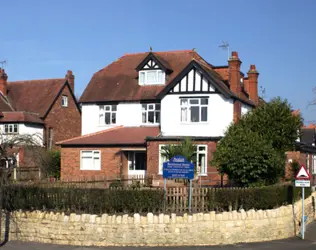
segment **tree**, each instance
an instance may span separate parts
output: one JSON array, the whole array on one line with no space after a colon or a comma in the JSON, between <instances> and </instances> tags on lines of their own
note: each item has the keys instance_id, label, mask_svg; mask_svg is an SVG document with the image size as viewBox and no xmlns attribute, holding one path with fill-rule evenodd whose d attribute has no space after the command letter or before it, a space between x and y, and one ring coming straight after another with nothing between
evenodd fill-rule
<instances>
[{"instance_id":1,"label":"tree","mask_svg":"<svg viewBox=\"0 0 316 250\"><path fill-rule=\"evenodd\" d=\"M190 162L194 160L196 148L193 142L190 138L186 138L178 144L170 144L162 147L162 151L161 155L167 159L168 160L169 160L173 157L179 155L183 156Z\"/></svg>"},{"instance_id":2,"label":"tree","mask_svg":"<svg viewBox=\"0 0 316 250\"><path fill-rule=\"evenodd\" d=\"M225 134L224 138L219 142L211 163L216 166L222 174L226 174L239 185L244 186L258 185L261 184L267 185L275 183L284 175L285 167L285 152L294 149L294 143L298 136L298 132L302 124L302 120L300 116L293 116L290 105L287 101L280 98L275 98L269 102L260 106L242 117L238 123L230 125Z\"/></svg>"}]
</instances>

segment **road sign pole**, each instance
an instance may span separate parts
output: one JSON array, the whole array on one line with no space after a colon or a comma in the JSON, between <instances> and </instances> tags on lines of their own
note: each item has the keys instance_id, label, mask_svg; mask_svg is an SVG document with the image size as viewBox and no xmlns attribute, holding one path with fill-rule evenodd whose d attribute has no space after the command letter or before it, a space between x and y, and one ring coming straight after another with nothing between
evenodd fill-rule
<instances>
[{"instance_id":1,"label":"road sign pole","mask_svg":"<svg viewBox=\"0 0 316 250\"><path fill-rule=\"evenodd\" d=\"M305 223L304 208L305 191L305 190L304 186L302 189L302 216L301 231L302 239L304 239Z\"/></svg>"},{"instance_id":2,"label":"road sign pole","mask_svg":"<svg viewBox=\"0 0 316 250\"><path fill-rule=\"evenodd\" d=\"M166 209L167 195L166 196L167 191L166 186L167 182L166 178L164 178L164 209L166 213Z\"/></svg>"},{"instance_id":3,"label":"road sign pole","mask_svg":"<svg viewBox=\"0 0 316 250\"><path fill-rule=\"evenodd\" d=\"M189 212L191 212L192 202L192 179L190 179L189 182Z\"/></svg>"}]
</instances>

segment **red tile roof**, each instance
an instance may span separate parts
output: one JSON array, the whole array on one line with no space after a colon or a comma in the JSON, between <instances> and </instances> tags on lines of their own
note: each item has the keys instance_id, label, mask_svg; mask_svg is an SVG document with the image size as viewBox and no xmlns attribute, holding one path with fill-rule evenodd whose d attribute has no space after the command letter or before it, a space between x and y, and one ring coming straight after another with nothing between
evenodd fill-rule
<instances>
[{"instance_id":1,"label":"red tile roof","mask_svg":"<svg viewBox=\"0 0 316 250\"><path fill-rule=\"evenodd\" d=\"M21 112L17 111L19 112L1 112L0 120L0 124L1 123L18 122L29 123L43 124L43 120L37 115L39 114L34 114L25 112Z\"/></svg>"},{"instance_id":2,"label":"red tile roof","mask_svg":"<svg viewBox=\"0 0 316 250\"><path fill-rule=\"evenodd\" d=\"M38 113L40 117L43 117L46 113L61 89L66 82L65 77L60 79L54 79L32 80L22 81L8 82L8 90L7 95L10 102L15 111L24 111L29 112Z\"/></svg>"},{"instance_id":3,"label":"red tile roof","mask_svg":"<svg viewBox=\"0 0 316 250\"><path fill-rule=\"evenodd\" d=\"M7 98L3 96L1 92L0 93L0 112L3 111L1 112L6 111L14 111L14 110L10 104Z\"/></svg>"},{"instance_id":4,"label":"red tile roof","mask_svg":"<svg viewBox=\"0 0 316 250\"><path fill-rule=\"evenodd\" d=\"M140 86L138 83L138 73L135 69L149 53L144 53L126 54L101 70L95 73L89 83L81 97L80 102L112 101L129 100L127 101L146 100L144 99L153 100L165 87L165 85L145 86ZM198 61L207 63L194 51L190 50L181 50L183 51L155 52L153 54L170 67L173 71L169 76L167 84L168 84L189 64L192 59L196 59Z\"/></svg>"},{"instance_id":5,"label":"red tile roof","mask_svg":"<svg viewBox=\"0 0 316 250\"><path fill-rule=\"evenodd\" d=\"M238 96L230 91L229 86L225 84L227 71L227 67L221 67L217 68L207 62L194 50L180 50L182 51L153 52L154 55L166 66L172 70L172 73L168 75L167 83L162 85L140 86L138 83L138 73L136 70L137 66L149 55L149 52L144 53L126 54L120 58L94 74L88 85L80 98L80 102L84 103L108 101L129 101L150 100L159 99L158 94L162 92L168 84L169 84L194 60L215 79L217 84L232 97L238 98L254 106L254 104L243 92Z\"/></svg>"},{"instance_id":6,"label":"red tile roof","mask_svg":"<svg viewBox=\"0 0 316 250\"><path fill-rule=\"evenodd\" d=\"M97 145L101 146L106 145L145 145L145 137L154 137L159 135L159 127L144 127L146 126L138 127L128 127L118 126L113 128L106 130L90 134L74 138L63 141L57 143L57 145L67 146L86 145Z\"/></svg>"}]
</instances>

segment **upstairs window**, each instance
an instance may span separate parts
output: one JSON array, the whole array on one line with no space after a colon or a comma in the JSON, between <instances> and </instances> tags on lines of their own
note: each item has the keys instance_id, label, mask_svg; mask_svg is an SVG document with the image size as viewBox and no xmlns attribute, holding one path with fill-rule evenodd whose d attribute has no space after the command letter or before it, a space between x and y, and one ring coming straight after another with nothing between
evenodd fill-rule
<instances>
[{"instance_id":1,"label":"upstairs window","mask_svg":"<svg viewBox=\"0 0 316 250\"><path fill-rule=\"evenodd\" d=\"M17 134L18 132L18 124L5 124L5 133L8 134Z\"/></svg>"},{"instance_id":2,"label":"upstairs window","mask_svg":"<svg viewBox=\"0 0 316 250\"><path fill-rule=\"evenodd\" d=\"M208 120L208 98L181 98L180 101L181 122L188 123L207 122Z\"/></svg>"},{"instance_id":3,"label":"upstairs window","mask_svg":"<svg viewBox=\"0 0 316 250\"><path fill-rule=\"evenodd\" d=\"M62 107L68 107L68 96L64 95L62 97Z\"/></svg>"},{"instance_id":4,"label":"upstairs window","mask_svg":"<svg viewBox=\"0 0 316 250\"><path fill-rule=\"evenodd\" d=\"M161 70L145 70L139 72L139 84L142 85L163 84L165 83L165 72Z\"/></svg>"},{"instance_id":5,"label":"upstairs window","mask_svg":"<svg viewBox=\"0 0 316 250\"><path fill-rule=\"evenodd\" d=\"M105 125L116 124L116 117L117 109L117 105L101 105L99 109L99 124L101 125Z\"/></svg>"},{"instance_id":6,"label":"upstairs window","mask_svg":"<svg viewBox=\"0 0 316 250\"><path fill-rule=\"evenodd\" d=\"M147 124L159 124L160 122L160 104L142 104L142 123Z\"/></svg>"}]
</instances>

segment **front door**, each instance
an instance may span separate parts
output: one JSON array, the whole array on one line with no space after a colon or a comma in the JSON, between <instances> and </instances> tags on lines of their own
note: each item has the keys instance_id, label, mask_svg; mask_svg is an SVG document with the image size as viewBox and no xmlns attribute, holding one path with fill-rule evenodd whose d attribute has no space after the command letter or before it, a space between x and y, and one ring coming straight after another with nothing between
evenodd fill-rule
<instances>
[{"instance_id":1,"label":"front door","mask_svg":"<svg viewBox=\"0 0 316 250\"><path fill-rule=\"evenodd\" d=\"M133 177L142 179L143 178L145 177L146 173L146 152L129 152L128 155L128 169L129 169L128 173L129 177Z\"/></svg>"}]
</instances>

